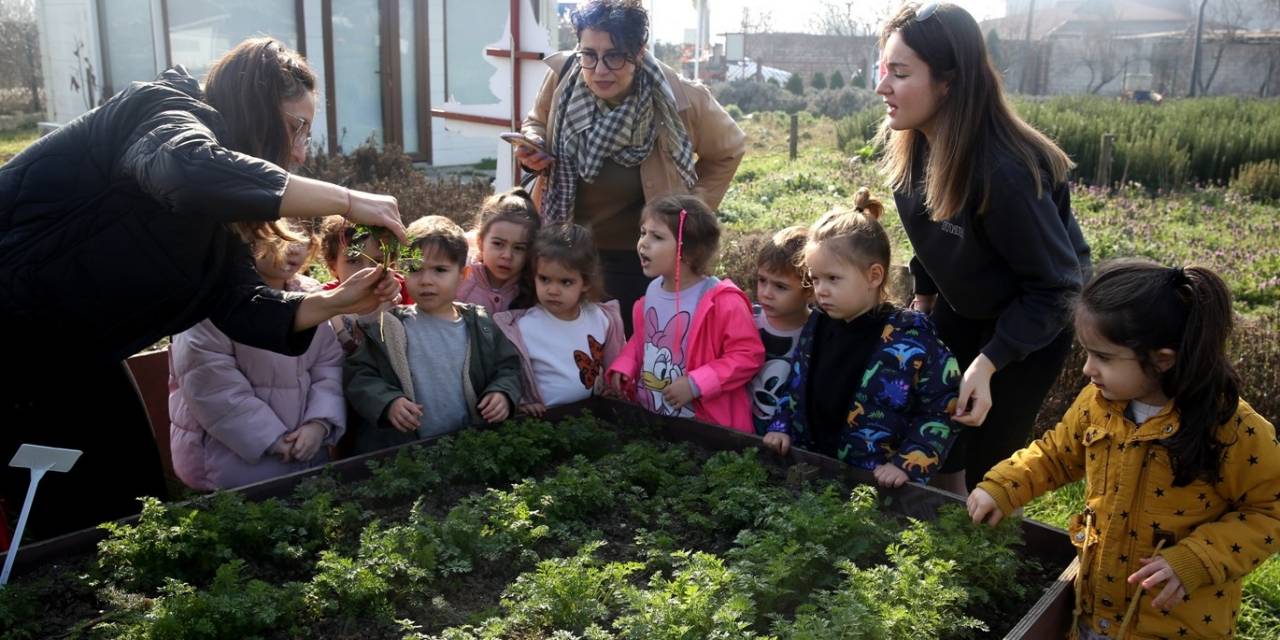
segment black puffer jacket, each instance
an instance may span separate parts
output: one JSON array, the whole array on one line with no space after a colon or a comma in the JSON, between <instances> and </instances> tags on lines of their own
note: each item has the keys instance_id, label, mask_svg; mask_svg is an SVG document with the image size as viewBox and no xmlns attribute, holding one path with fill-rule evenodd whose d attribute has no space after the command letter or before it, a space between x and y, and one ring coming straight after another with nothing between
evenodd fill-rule
<instances>
[{"instance_id":1,"label":"black puffer jacket","mask_svg":"<svg viewBox=\"0 0 1280 640\"><path fill-rule=\"evenodd\" d=\"M301 296L271 290L257 276L249 249L227 225L231 221L276 220L289 174L277 165L221 147L226 127L219 113L203 102L198 82L179 66L150 83L135 83L97 108L36 142L0 168L0 335L19 349L54 344L72 349L82 357L119 360L168 335L184 330L207 317L235 341L292 355L303 353L314 331L292 332L292 323Z\"/></svg>"}]
</instances>

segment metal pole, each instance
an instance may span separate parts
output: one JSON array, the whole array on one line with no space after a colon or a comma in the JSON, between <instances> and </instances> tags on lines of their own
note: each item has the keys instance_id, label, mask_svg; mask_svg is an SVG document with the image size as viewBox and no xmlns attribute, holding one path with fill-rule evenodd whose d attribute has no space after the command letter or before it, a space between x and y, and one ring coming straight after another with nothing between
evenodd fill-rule
<instances>
[{"instance_id":1,"label":"metal pole","mask_svg":"<svg viewBox=\"0 0 1280 640\"><path fill-rule=\"evenodd\" d=\"M1201 0L1196 27L1192 59L1192 70L1190 84L1189 97L1196 97L1199 91L1202 41L1204 22L1204 15L1208 0Z\"/></svg>"},{"instance_id":2,"label":"metal pole","mask_svg":"<svg viewBox=\"0 0 1280 640\"><path fill-rule=\"evenodd\" d=\"M702 51L703 29L703 16L705 5L705 0L698 0L697 5L697 22L694 65L694 80L700 79L700 60Z\"/></svg>"},{"instance_id":3,"label":"metal pole","mask_svg":"<svg viewBox=\"0 0 1280 640\"><path fill-rule=\"evenodd\" d=\"M1031 0L1028 11L1024 39L1024 45L1025 49L1023 57L1023 64L1022 73L1020 77L1018 92L1025 93L1025 85L1029 67L1032 59L1031 52L1031 44L1032 24L1035 7L1035 0Z\"/></svg>"},{"instance_id":4,"label":"metal pole","mask_svg":"<svg viewBox=\"0 0 1280 640\"><path fill-rule=\"evenodd\" d=\"M790 160L796 160L798 153L798 114L793 113L790 117L789 153Z\"/></svg>"}]
</instances>

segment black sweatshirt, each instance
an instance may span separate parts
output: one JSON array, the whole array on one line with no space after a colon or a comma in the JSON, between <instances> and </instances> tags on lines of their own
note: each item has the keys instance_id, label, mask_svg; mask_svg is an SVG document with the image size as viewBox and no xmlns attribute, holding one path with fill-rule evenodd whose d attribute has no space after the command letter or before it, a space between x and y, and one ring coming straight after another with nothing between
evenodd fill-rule
<instances>
[{"instance_id":1,"label":"black sweatshirt","mask_svg":"<svg viewBox=\"0 0 1280 640\"><path fill-rule=\"evenodd\" d=\"M997 320L993 337L980 351L999 369L1049 344L1063 330L1069 318L1068 301L1080 291L1090 272L1090 250L1071 211L1069 186L1065 183L1054 185L1047 168L1041 170L1041 193L1038 198L1032 174L1014 155L1004 152L992 160L992 186L988 211L980 216L976 211L983 195L979 193L949 221L933 222L923 204L924 194L920 182L908 193L894 193L900 218L916 254L911 263L916 294L939 294L963 317L978 320Z\"/></svg>"},{"instance_id":2,"label":"black sweatshirt","mask_svg":"<svg viewBox=\"0 0 1280 640\"><path fill-rule=\"evenodd\" d=\"M834 319L819 311L815 329L807 393L807 419L812 432L813 450L835 458L842 431L846 426L852 400L870 358L880 342L882 330L891 307L880 306L848 321Z\"/></svg>"}]
</instances>

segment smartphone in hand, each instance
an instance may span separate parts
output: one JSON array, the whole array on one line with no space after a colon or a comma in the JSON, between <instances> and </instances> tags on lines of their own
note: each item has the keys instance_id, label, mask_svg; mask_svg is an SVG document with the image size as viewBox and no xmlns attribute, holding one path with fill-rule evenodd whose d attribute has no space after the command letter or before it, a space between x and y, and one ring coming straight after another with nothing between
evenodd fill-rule
<instances>
[{"instance_id":1,"label":"smartphone in hand","mask_svg":"<svg viewBox=\"0 0 1280 640\"><path fill-rule=\"evenodd\" d=\"M505 132L500 134L500 138L514 146L527 148L533 151L539 152L551 157L543 145L530 139L520 132Z\"/></svg>"}]
</instances>

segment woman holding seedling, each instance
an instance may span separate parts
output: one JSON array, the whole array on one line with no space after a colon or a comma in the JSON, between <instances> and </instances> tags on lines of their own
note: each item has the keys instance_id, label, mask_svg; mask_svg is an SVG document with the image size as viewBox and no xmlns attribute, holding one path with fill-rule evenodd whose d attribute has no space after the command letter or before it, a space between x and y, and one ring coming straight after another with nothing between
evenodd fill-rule
<instances>
[{"instance_id":1,"label":"woman holding seedling","mask_svg":"<svg viewBox=\"0 0 1280 640\"><path fill-rule=\"evenodd\" d=\"M683 79L647 51L649 15L639 0L593 0L572 14L578 41L577 51L549 56L545 62L550 68L535 104L523 123L524 138L515 154L525 168L541 173L533 194L545 224L578 223L591 230L601 254L606 292L619 300L625 312L646 291L650 279L641 272L634 248L639 237L640 215L646 203L669 194L694 194L714 210L720 203L745 152L745 135L704 86ZM631 313L622 314L630 332Z\"/></svg>"},{"instance_id":2,"label":"woman holding seedling","mask_svg":"<svg viewBox=\"0 0 1280 640\"><path fill-rule=\"evenodd\" d=\"M1067 313L1068 300L1079 292L1090 268L1089 248L1072 213L1066 176L1072 161L1051 140L1022 121L1007 103L977 23L964 9L952 4L906 4L882 29L879 92L888 108L879 136L884 148L882 168L893 186L899 216L914 249L915 309L929 312L941 338L955 355L963 372L953 419L973 429L963 429L937 479L943 487L961 494L974 485L992 465L1024 445L1045 396L1061 370L1072 342Z\"/></svg>"},{"instance_id":3,"label":"woman holding seedling","mask_svg":"<svg viewBox=\"0 0 1280 640\"><path fill-rule=\"evenodd\" d=\"M21 442L80 449L85 452L70 474L52 474L42 483L28 533L42 537L87 526L136 511L138 495L163 495L164 486L156 447L134 385L121 360L164 337L180 332L207 318L233 341L289 355L306 352L316 327L334 314L367 311L396 296L397 284L383 268L365 269L331 292L286 294L266 286L255 270L249 244L283 247L297 238L279 220L340 214L357 223L386 227L402 239L404 233L395 198L360 192L290 174L283 168L303 159L315 106L315 76L302 58L271 38L243 42L211 67L204 91L181 66L169 70L153 83L135 83L97 108L38 141L0 168L0 329L10 372L0 390L0 464L6 463ZM0 494L9 506L20 505L28 475L0 465Z\"/></svg>"}]
</instances>

